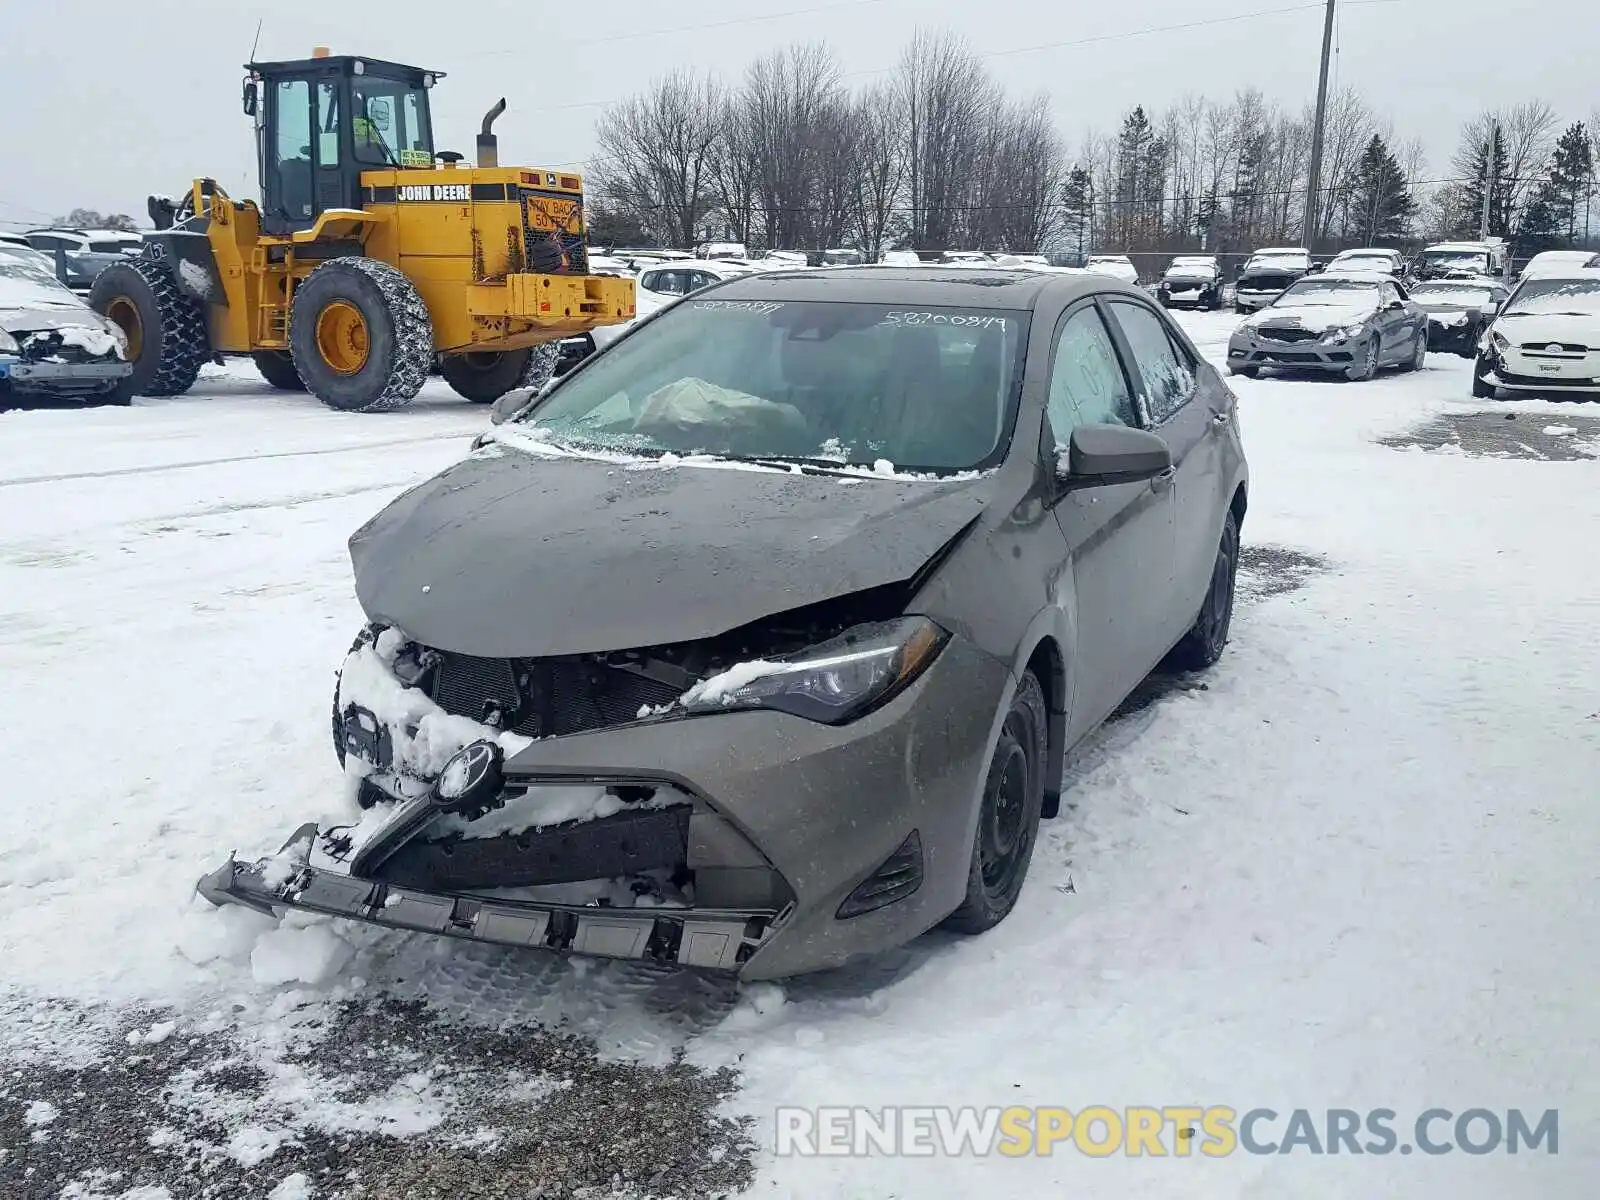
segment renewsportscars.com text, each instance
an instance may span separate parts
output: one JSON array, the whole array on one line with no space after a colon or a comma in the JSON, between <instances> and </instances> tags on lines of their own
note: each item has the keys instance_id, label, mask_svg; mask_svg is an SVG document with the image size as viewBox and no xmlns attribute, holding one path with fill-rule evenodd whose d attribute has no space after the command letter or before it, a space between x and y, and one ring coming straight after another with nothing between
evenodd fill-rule
<instances>
[{"instance_id":1,"label":"renewsportscars.com text","mask_svg":"<svg viewBox=\"0 0 1600 1200\"><path fill-rule=\"evenodd\" d=\"M1133 1106L1118 1108L1097 1105L1075 1110L1059 1107L862 1107L782 1108L776 1110L775 1151L780 1156L1018 1157L1073 1153L1094 1157L1224 1158L1241 1152L1252 1155L1479 1155L1559 1152L1559 1111L1429 1108L1409 1117L1390 1109L1237 1109L1226 1106Z\"/></svg>"}]
</instances>

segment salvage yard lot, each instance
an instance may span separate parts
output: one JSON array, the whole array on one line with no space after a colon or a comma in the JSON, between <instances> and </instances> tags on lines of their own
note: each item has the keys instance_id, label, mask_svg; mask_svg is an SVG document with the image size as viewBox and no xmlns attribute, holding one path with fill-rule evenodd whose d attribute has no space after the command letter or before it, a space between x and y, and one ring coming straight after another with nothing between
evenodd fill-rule
<instances>
[{"instance_id":1,"label":"salvage yard lot","mask_svg":"<svg viewBox=\"0 0 1600 1200\"><path fill-rule=\"evenodd\" d=\"M1018 910L979 940L932 935L885 959L787 984L744 987L681 972L553 958L301 920L275 930L245 911L213 912L189 891L231 847L251 854L338 805L326 714L332 673L360 622L343 543L388 498L460 457L487 417L434 381L410 409L379 418L330 413L307 397L268 392L248 365L209 372L189 396L122 409L0 415L0 787L0 1197L112 1196L159 1184L173 1197L295 1195L713 1195L748 1186L759 1196L1580 1196L1599 1174L1600 848L1600 414L1575 404L1469 402L1470 363L1430 354L1426 371L1354 385L1318 379L1235 379L1253 485L1233 643L1206 682L1158 677L1075 758L1063 817L1046 824ZM772 1157L777 1106L1010 1105L1334 1108L1561 1110L1560 1154L1391 1158L1235 1155L1222 1161L1093 1160L1068 1149L1019 1160ZM1219 361L1236 317L1199 313L1176 318Z\"/></svg>"}]
</instances>

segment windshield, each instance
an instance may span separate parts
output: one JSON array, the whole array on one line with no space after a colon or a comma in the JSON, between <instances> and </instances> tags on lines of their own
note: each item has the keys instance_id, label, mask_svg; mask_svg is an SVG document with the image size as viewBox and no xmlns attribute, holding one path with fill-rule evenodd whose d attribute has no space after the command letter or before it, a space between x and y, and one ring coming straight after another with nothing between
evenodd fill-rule
<instances>
[{"instance_id":1,"label":"windshield","mask_svg":"<svg viewBox=\"0 0 1600 1200\"><path fill-rule=\"evenodd\" d=\"M1491 266L1489 253L1481 251L1457 250L1442 251L1438 250L1425 251L1418 256L1417 264L1420 269L1440 270L1465 269L1487 274Z\"/></svg>"},{"instance_id":2,"label":"windshield","mask_svg":"<svg viewBox=\"0 0 1600 1200\"><path fill-rule=\"evenodd\" d=\"M1275 306L1375 306L1378 299L1378 284L1334 279L1303 279L1288 288L1274 302Z\"/></svg>"},{"instance_id":3,"label":"windshield","mask_svg":"<svg viewBox=\"0 0 1600 1200\"><path fill-rule=\"evenodd\" d=\"M1170 280L1208 281L1215 277L1215 269L1208 265L1190 264L1180 264L1169 267L1165 277Z\"/></svg>"},{"instance_id":4,"label":"windshield","mask_svg":"<svg viewBox=\"0 0 1600 1200\"><path fill-rule=\"evenodd\" d=\"M352 81L351 88L354 110L354 145L356 158L365 163L425 168L433 166L433 143L426 90L400 81L360 75Z\"/></svg>"},{"instance_id":5,"label":"windshield","mask_svg":"<svg viewBox=\"0 0 1600 1200\"><path fill-rule=\"evenodd\" d=\"M57 280L50 260L37 251L0 244L0 308L52 306L78 307L80 303L75 295Z\"/></svg>"},{"instance_id":6,"label":"windshield","mask_svg":"<svg viewBox=\"0 0 1600 1200\"><path fill-rule=\"evenodd\" d=\"M1386 256L1367 255L1363 256L1338 257L1330 266L1342 270L1372 270L1388 273L1394 269L1394 261Z\"/></svg>"},{"instance_id":7,"label":"windshield","mask_svg":"<svg viewBox=\"0 0 1600 1200\"><path fill-rule=\"evenodd\" d=\"M923 309L856 303L690 299L664 311L570 376L521 419L532 435L559 445L650 455L669 453L879 468L884 461L906 471L946 473L985 468L1003 459L1016 413L1028 321L1026 313L956 308Z\"/></svg>"},{"instance_id":8,"label":"windshield","mask_svg":"<svg viewBox=\"0 0 1600 1200\"><path fill-rule=\"evenodd\" d=\"M1565 315L1600 316L1600 276L1593 280L1549 279L1536 279L1525 282L1513 294L1502 311L1502 315L1553 314Z\"/></svg>"},{"instance_id":9,"label":"windshield","mask_svg":"<svg viewBox=\"0 0 1600 1200\"><path fill-rule=\"evenodd\" d=\"M1480 307L1494 303L1496 298L1492 290L1483 286L1464 283L1436 282L1413 289L1411 293L1412 299L1422 304L1448 304L1466 307Z\"/></svg>"}]
</instances>

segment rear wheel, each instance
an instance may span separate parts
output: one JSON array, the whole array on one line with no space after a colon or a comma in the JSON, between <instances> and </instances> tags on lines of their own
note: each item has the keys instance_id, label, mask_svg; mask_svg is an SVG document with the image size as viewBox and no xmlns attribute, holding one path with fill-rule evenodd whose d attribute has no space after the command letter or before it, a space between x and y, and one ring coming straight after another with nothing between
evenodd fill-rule
<instances>
[{"instance_id":1,"label":"rear wheel","mask_svg":"<svg viewBox=\"0 0 1600 1200\"><path fill-rule=\"evenodd\" d=\"M412 402L426 380L433 360L433 333L427 309L411 280L391 265L373 259L353 256L328 260L314 269L295 291L290 322L292 363L307 389L326 405L342 411L372 412L396 409Z\"/></svg>"},{"instance_id":2,"label":"rear wheel","mask_svg":"<svg viewBox=\"0 0 1600 1200\"><path fill-rule=\"evenodd\" d=\"M1234 600L1239 552L1239 526L1231 509L1226 516L1209 586L1194 624L1172 652L1171 663L1182 670L1198 670L1210 667L1220 659L1227 643Z\"/></svg>"},{"instance_id":3,"label":"rear wheel","mask_svg":"<svg viewBox=\"0 0 1600 1200\"><path fill-rule=\"evenodd\" d=\"M1042 687L1031 671L1024 674L1012 698L985 779L970 863L966 896L961 906L944 921L945 927L960 933L977 934L994 927L1012 911L1025 879L1037 836L1044 796L1046 748L1048 744L1048 719Z\"/></svg>"},{"instance_id":4,"label":"rear wheel","mask_svg":"<svg viewBox=\"0 0 1600 1200\"><path fill-rule=\"evenodd\" d=\"M504 394L520 386L528 370L533 353L529 348L514 351L468 352L447 356L441 362L441 373L448 384L461 396L475 403L485 404L492 403Z\"/></svg>"},{"instance_id":5,"label":"rear wheel","mask_svg":"<svg viewBox=\"0 0 1600 1200\"><path fill-rule=\"evenodd\" d=\"M180 290L164 266L145 257L111 265L97 275L89 295L90 306L120 327L128 341L126 355L134 370L118 388L125 395L165 396L181 394L191 388L202 364L211 357L205 313L201 304Z\"/></svg>"},{"instance_id":6,"label":"rear wheel","mask_svg":"<svg viewBox=\"0 0 1600 1200\"><path fill-rule=\"evenodd\" d=\"M292 356L288 351L260 350L253 353L252 358L259 371L267 383L280 390L300 392L306 391L306 386L295 367Z\"/></svg>"},{"instance_id":7,"label":"rear wheel","mask_svg":"<svg viewBox=\"0 0 1600 1200\"><path fill-rule=\"evenodd\" d=\"M1416 371L1424 368L1427 350L1427 337L1426 332L1419 332L1416 337L1411 356L1402 366L1403 371Z\"/></svg>"}]
</instances>

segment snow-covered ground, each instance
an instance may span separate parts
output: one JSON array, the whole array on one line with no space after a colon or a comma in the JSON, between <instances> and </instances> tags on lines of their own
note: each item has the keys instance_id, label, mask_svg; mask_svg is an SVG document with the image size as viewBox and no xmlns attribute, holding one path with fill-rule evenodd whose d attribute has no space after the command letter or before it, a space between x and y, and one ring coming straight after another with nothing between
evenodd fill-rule
<instances>
[{"instance_id":1,"label":"snow-covered ground","mask_svg":"<svg viewBox=\"0 0 1600 1200\"><path fill-rule=\"evenodd\" d=\"M269 850L298 823L339 806L327 718L332 676L359 624L343 543L386 499L459 457L488 417L432 383L414 407L387 417L333 414L306 397L269 393L247 366L208 373L190 396L118 410L10 412L0 427L0 1052L0 1194L10 1161L73 1127L73 1093L28 1082L103 1052L94 1037L117 1027L139 1061L219 1036L271 1080L270 1103L211 1106L213 1155L282 1182L284 1196L334 1195L338 1180L292 1154L326 1136L422 1137L485 1088L522 1089L556 1115L577 1086L559 1069L465 1080L437 1061L376 1081L359 1105L338 1100L292 1052L347 998L430 999L441 1012L504 1028L560 1030L612 1062L665 1071L681 1049L690 1064L739 1070L725 1114L754 1118L756 1196L1579 1197L1600 1177L1600 600L1600 462L1589 455L1590 405L1469 402L1467 362L1435 354L1424 373L1350 385L1321 380L1235 380L1254 482L1244 541L1258 552L1226 658L1200 689L1187 680L1108 726L1075 765L1071 809L1045 829L1019 909L1001 928L974 941L936 935L863 968L746 991L678 973L546 957L302 920L277 929L243 911L214 912L190 895L194 880L232 850ZM1013 1105L1397 1109L1560 1109L1560 1154L1092 1159L1065 1148L1046 1158L776 1158L770 1152L778 1106ZM1385 443L1428 421L1486 411L1516 417L1499 456ZM1205 351L1220 360L1234 317L1180 315ZM80 1179L78 1195L147 1196L138 1172ZM1541 439L1575 446L1564 461L1519 452ZM160 1150L184 1139L154 1126L128 1131ZM160 1178L175 1199L201 1192L182 1171ZM59 1196L63 1183L38 1177L18 1195ZM166 1126L184 1126L181 1094Z\"/></svg>"}]
</instances>

